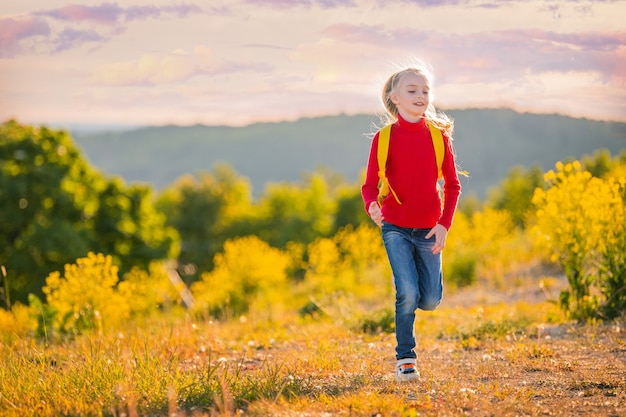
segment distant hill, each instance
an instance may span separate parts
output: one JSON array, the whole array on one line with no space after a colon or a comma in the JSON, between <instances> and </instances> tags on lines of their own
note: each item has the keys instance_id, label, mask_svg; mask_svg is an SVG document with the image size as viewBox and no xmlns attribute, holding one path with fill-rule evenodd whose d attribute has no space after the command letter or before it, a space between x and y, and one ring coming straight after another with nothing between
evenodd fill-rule
<instances>
[{"instance_id":1,"label":"distant hill","mask_svg":"<svg viewBox=\"0 0 626 417\"><path fill-rule=\"evenodd\" d=\"M207 126L203 125L146 127L123 131L73 133L73 139L91 163L107 175L119 175L129 182L149 182L157 191L169 185L183 174L212 170L217 163L226 162L241 175L249 178L255 194L261 193L268 182L297 182L305 174L323 167L342 175L349 182L359 181L366 164L374 125L379 122L375 115L339 115L276 123L260 123L241 127ZM589 155L602 148L607 148L614 156L626 148L626 123L601 122L555 115L542 115L519 113L505 109L447 110L455 120L455 147L458 164L470 173L470 178L462 178L463 192L484 198L490 187L497 185L513 166L520 165L527 167L538 165L545 170L552 168L557 161Z\"/></svg>"}]
</instances>

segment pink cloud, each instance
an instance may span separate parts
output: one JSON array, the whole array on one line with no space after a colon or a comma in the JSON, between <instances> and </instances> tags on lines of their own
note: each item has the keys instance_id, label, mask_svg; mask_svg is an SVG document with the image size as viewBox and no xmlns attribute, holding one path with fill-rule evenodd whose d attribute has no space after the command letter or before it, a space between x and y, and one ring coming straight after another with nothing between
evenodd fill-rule
<instances>
[{"instance_id":1,"label":"pink cloud","mask_svg":"<svg viewBox=\"0 0 626 417\"><path fill-rule=\"evenodd\" d=\"M127 8L125 16L127 21L135 20L139 20L149 18L155 18L161 16L161 11L158 7L150 5L151 6L134 6Z\"/></svg>"},{"instance_id":2,"label":"pink cloud","mask_svg":"<svg viewBox=\"0 0 626 417\"><path fill-rule=\"evenodd\" d=\"M96 32L92 30L76 30L69 28L67 28L61 32L56 42L56 47L55 51L60 52L82 44L88 42L102 41L104 39L101 35Z\"/></svg>"},{"instance_id":3,"label":"pink cloud","mask_svg":"<svg viewBox=\"0 0 626 417\"><path fill-rule=\"evenodd\" d=\"M599 73L606 82L618 81L623 83L625 78L624 56L626 52L626 32L555 33L550 31L534 30L504 31L468 35L447 44L452 45L461 59L490 58L491 68L490 74L509 78L515 72L520 74L528 70L535 73L550 72L590 71ZM478 67L477 71L482 71L485 67Z\"/></svg>"},{"instance_id":4,"label":"pink cloud","mask_svg":"<svg viewBox=\"0 0 626 417\"><path fill-rule=\"evenodd\" d=\"M493 9L506 7L512 3L523 3L525 0L398 0L398 2L403 3L413 4L424 7L457 6L467 7L486 8ZM579 9L583 12L589 12L591 6L587 4L582 0L571 0L572 3L577 3L581 4ZM547 10L558 13L559 9L559 4L547 4L540 5ZM594 0L598 3L612 3L617 0ZM379 3L384 6L390 2L386 0L380 0Z\"/></svg>"},{"instance_id":5,"label":"pink cloud","mask_svg":"<svg viewBox=\"0 0 626 417\"><path fill-rule=\"evenodd\" d=\"M166 13L173 14L179 17L186 17L189 15L203 13L203 9L195 5L182 4L171 6L159 7L151 5L147 6L133 6L124 10L125 17L127 21L161 17L160 16Z\"/></svg>"},{"instance_id":6,"label":"pink cloud","mask_svg":"<svg viewBox=\"0 0 626 417\"><path fill-rule=\"evenodd\" d=\"M125 11L115 3L104 3L96 6L90 6L74 4L59 8L39 12L36 14L66 21L79 22L86 21L111 25L116 24Z\"/></svg>"},{"instance_id":7,"label":"pink cloud","mask_svg":"<svg viewBox=\"0 0 626 417\"><path fill-rule=\"evenodd\" d=\"M528 72L534 73L557 72L597 72L607 82L616 82L623 84L626 79L626 68L624 64L626 52L626 31L569 33L560 33L542 30L508 30L470 33L461 35L452 33L428 32L405 28L386 30L381 26L367 25L356 25L344 23L327 27L322 33L326 37L343 44L361 45L382 50L394 51L399 50L414 50L429 57L437 68L441 68L443 73L455 74L455 81L473 82L480 81L488 75L492 81L510 79L522 76ZM455 71L445 71L449 66L454 66ZM454 57L454 61L450 62L450 57Z\"/></svg>"},{"instance_id":8,"label":"pink cloud","mask_svg":"<svg viewBox=\"0 0 626 417\"><path fill-rule=\"evenodd\" d=\"M263 63L232 62L220 60L210 49L202 46L197 46L192 50L188 51L182 50L167 54L145 54L134 60L111 63L101 67L94 71L92 81L94 85L109 86L148 86L179 83L198 76L226 74L231 75L243 72L266 73L274 69L271 65Z\"/></svg>"},{"instance_id":9,"label":"pink cloud","mask_svg":"<svg viewBox=\"0 0 626 417\"><path fill-rule=\"evenodd\" d=\"M626 31L620 32L600 32L572 33L562 34L551 32L543 32L545 33L544 37L549 40L571 44L586 50L611 51L615 50L617 48L626 46ZM537 37L542 37L543 34L539 33L538 32Z\"/></svg>"},{"instance_id":10,"label":"pink cloud","mask_svg":"<svg viewBox=\"0 0 626 417\"><path fill-rule=\"evenodd\" d=\"M92 81L97 85L124 86L140 85L144 86L168 84L184 81L196 76L206 74L216 74L224 70L225 63L215 56L211 50L202 46L198 46L189 51L180 50L167 54L145 54L134 60L111 63L99 68L94 72ZM227 72L233 72L233 68L229 68Z\"/></svg>"},{"instance_id":11,"label":"pink cloud","mask_svg":"<svg viewBox=\"0 0 626 417\"><path fill-rule=\"evenodd\" d=\"M47 22L42 19L31 17L26 17L22 18L8 18L0 19L0 57L5 57L12 56L20 50L19 42L24 39L37 36L47 36L50 32L50 28Z\"/></svg>"},{"instance_id":12,"label":"pink cloud","mask_svg":"<svg viewBox=\"0 0 626 417\"><path fill-rule=\"evenodd\" d=\"M273 8L298 7L311 7L315 5L319 5L323 8L350 7L355 7L356 5L355 1L351 0L246 0L247 3Z\"/></svg>"},{"instance_id":13,"label":"pink cloud","mask_svg":"<svg viewBox=\"0 0 626 417\"><path fill-rule=\"evenodd\" d=\"M358 26L350 23L340 23L329 26L321 32L322 34L346 42L354 41L367 43L376 38L379 42L389 40L391 33L385 30L382 25L362 25Z\"/></svg>"},{"instance_id":14,"label":"pink cloud","mask_svg":"<svg viewBox=\"0 0 626 417\"><path fill-rule=\"evenodd\" d=\"M467 0L406 0L403 2L407 3L416 4L425 7L430 7L450 5L457 5L461 3L466 4L471 3ZM383 1L380 2L383 3Z\"/></svg>"},{"instance_id":15,"label":"pink cloud","mask_svg":"<svg viewBox=\"0 0 626 417\"><path fill-rule=\"evenodd\" d=\"M190 4L182 4L169 6L159 7L151 5L145 6L133 6L126 8L121 7L116 3L104 3L94 6L90 6L75 4L70 5L60 8L46 10L38 12L37 14L59 20L74 22L81 22L85 21L108 25L115 25L123 20L132 21L159 17L164 14L173 14L179 17L185 17L189 15L203 12L202 8L198 6Z\"/></svg>"},{"instance_id":16,"label":"pink cloud","mask_svg":"<svg viewBox=\"0 0 626 417\"><path fill-rule=\"evenodd\" d=\"M186 4L182 4L178 5L172 6L167 6L162 9L165 11L174 14L179 17L186 17L190 15L203 13L203 9L198 6L194 5Z\"/></svg>"},{"instance_id":17,"label":"pink cloud","mask_svg":"<svg viewBox=\"0 0 626 417\"><path fill-rule=\"evenodd\" d=\"M104 42L112 35L119 34L125 30L125 23L129 21L157 18L167 14L183 18L189 15L204 12L201 7L191 4L178 4L160 7L156 6L133 6L126 8L121 7L116 3L103 3L95 6L72 4L60 8L50 9L33 12L30 16L21 18L8 18L0 19L0 57L11 57L26 52L26 48L21 41L32 36L43 36L47 38L35 46L31 44L28 49L40 52L57 52L64 51L88 42ZM107 34L98 29L83 30L75 26L84 22L98 24L113 27ZM62 22L62 27L52 30L48 20L54 20Z\"/></svg>"}]
</instances>

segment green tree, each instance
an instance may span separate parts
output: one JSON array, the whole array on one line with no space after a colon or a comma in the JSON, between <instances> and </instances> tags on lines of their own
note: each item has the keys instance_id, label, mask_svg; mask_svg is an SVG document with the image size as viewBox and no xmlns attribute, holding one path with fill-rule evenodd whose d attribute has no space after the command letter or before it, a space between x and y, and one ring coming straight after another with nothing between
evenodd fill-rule
<instances>
[{"instance_id":1,"label":"green tree","mask_svg":"<svg viewBox=\"0 0 626 417\"><path fill-rule=\"evenodd\" d=\"M136 266L146 271L153 260L176 258L179 250L178 245L179 237L174 228L164 226L166 220L164 214L156 210L151 188L144 185L135 185L125 186L120 179L115 178L109 181L99 195L99 208L91 220L93 234L99 238L91 244L91 249L99 253L110 254L121 267L121 275Z\"/></svg>"},{"instance_id":2,"label":"green tree","mask_svg":"<svg viewBox=\"0 0 626 417\"><path fill-rule=\"evenodd\" d=\"M288 242L307 243L313 242L316 238L329 236L332 228L336 209L334 200L330 196L328 184L323 174L315 173L306 178L304 184L273 184L268 187L258 204L258 218L257 235L263 240L275 247L284 248Z\"/></svg>"},{"instance_id":3,"label":"green tree","mask_svg":"<svg viewBox=\"0 0 626 417\"><path fill-rule=\"evenodd\" d=\"M527 170L520 166L515 166L509 172L506 178L503 179L498 187L491 192L488 201L488 205L495 209L508 211L517 226L525 227L527 214L532 205L531 201L536 188L545 188L545 184L543 180L543 172L539 166L535 166Z\"/></svg>"},{"instance_id":4,"label":"green tree","mask_svg":"<svg viewBox=\"0 0 626 417\"><path fill-rule=\"evenodd\" d=\"M0 220L0 261L6 268L13 300L25 301L28 293L41 294L41 289L49 272L60 269L66 263L86 254L93 238L87 223L97 209L97 195L103 184L103 179L86 164L66 133L53 131L48 129L23 126L12 120L0 125L0 198L2 202Z\"/></svg>"},{"instance_id":5,"label":"green tree","mask_svg":"<svg viewBox=\"0 0 626 417\"><path fill-rule=\"evenodd\" d=\"M167 224L177 230L181 239L181 247L178 261L180 274L187 283L197 280L201 273L213 270L215 255L221 251L225 241L240 236L250 234L248 219L251 209L251 188L247 180L239 177L233 169L226 165L221 165L216 167L213 173L202 173L197 177L189 175L182 177L171 187L162 192L157 201L157 207L167 216Z\"/></svg>"},{"instance_id":6,"label":"green tree","mask_svg":"<svg viewBox=\"0 0 626 417\"><path fill-rule=\"evenodd\" d=\"M137 263L144 264L148 257L164 258L175 252L176 235L173 230L164 227L164 219L158 215L149 198L149 193L146 189L132 187L127 189L116 180L109 181L87 163L66 132L21 125L13 120L0 125L0 246L0 265L5 265L12 300L26 302L29 292L41 297L42 288L49 273L61 270L64 265L84 256L91 250L106 248L106 253L117 256L124 270ZM129 248L117 254L118 248ZM121 207L116 211L110 207Z\"/></svg>"},{"instance_id":7,"label":"green tree","mask_svg":"<svg viewBox=\"0 0 626 417\"><path fill-rule=\"evenodd\" d=\"M595 177L604 177L609 172L620 164L620 156L613 158L610 152L608 149L600 149L592 155L585 155L581 160L583 168L591 173ZM626 155L626 151L622 153L622 160Z\"/></svg>"},{"instance_id":8,"label":"green tree","mask_svg":"<svg viewBox=\"0 0 626 417\"><path fill-rule=\"evenodd\" d=\"M332 231L332 235L346 226L350 226L356 228L363 224L374 224L370 219L364 208L364 203L362 199L360 185L341 187L336 193L336 209Z\"/></svg>"}]
</instances>

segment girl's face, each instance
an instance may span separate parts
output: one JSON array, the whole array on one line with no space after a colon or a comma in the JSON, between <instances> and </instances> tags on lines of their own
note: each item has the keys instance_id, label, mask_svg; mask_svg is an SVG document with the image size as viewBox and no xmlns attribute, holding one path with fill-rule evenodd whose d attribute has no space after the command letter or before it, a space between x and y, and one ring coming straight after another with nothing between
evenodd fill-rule
<instances>
[{"instance_id":1,"label":"girl's face","mask_svg":"<svg viewBox=\"0 0 626 417\"><path fill-rule=\"evenodd\" d=\"M390 96L391 100L396 106L400 115L406 120L412 122L416 122L422 117L430 102L430 88L428 80L425 76L411 72L405 75Z\"/></svg>"}]
</instances>

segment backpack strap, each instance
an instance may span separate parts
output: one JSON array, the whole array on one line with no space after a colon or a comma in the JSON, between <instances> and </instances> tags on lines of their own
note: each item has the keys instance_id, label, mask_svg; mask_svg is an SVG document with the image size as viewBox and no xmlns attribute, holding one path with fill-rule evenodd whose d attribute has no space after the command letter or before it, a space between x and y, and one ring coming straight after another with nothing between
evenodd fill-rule
<instances>
[{"instance_id":1,"label":"backpack strap","mask_svg":"<svg viewBox=\"0 0 626 417\"><path fill-rule=\"evenodd\" d=\"M386 163L390 141L391 123L382 128L379 133L377 152L378 168L379 166L378 176L380 181L379 184L379 193L377 199L380 206L383 200L390 191L398 203L398 204L402 204L395 192L391 187L385 173L386 169Z\"/></svg>"},{"instance_id":2,"label":"backpack strap","mask_svg":"<svg viewBox=\"0 0 626 417\"><path fill-rule=\"evenodd\" d=\"M430 132L435 152L436 162L438 173L437 179L442 179L442 169L443 161L445 153L445 149L443 137L441 130L429 122L427 122Z\"/></svg>"},{"instance_id":3,"label":"backpack strap","mask_svg":"<svg viewBox=\"0 0 626 417\"><path fill-rule=\"evenodd\" d=\"M381 205L384 198L391 192L398 204L402 204L394 190L392 189L386 176L386 164L390 141L391 123L382 128L379 133L377 153L379 185L378 203ZM442 168L445 152L445 148L442 131L428 121L427 123L435 151L436 163L438 171L438 179L442 178Z\"/></svg>"}]
</instances>

